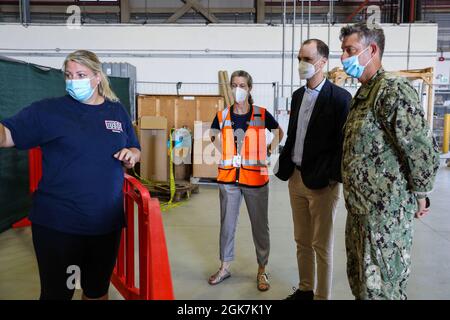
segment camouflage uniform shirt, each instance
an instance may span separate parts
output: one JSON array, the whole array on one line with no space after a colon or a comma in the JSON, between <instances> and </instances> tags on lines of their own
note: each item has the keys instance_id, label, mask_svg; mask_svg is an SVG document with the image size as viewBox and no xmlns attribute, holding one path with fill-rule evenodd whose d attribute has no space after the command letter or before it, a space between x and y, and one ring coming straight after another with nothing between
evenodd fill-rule
<instances>
[{"instance_id":1,"label":"camouflage uniform shirt","mask_svg":"<svg viewBox=\"0 0 450 320\"><path fill-rule=\"evenodd\" d=\"M417 209L417 197L423 197L426 193L431 191L439 163L439 157L437 147L433 142L417 93L408 80L390 75L380 68L369 82L361 86L352 101L350 112L344 130L344 145L342 167L345 200L348 213L346 230L347 272L353 295L359 299L406 299L406 285L410 270L410 252L412 241L412 225L414 214Z\"/></svg>"}]
</instances>

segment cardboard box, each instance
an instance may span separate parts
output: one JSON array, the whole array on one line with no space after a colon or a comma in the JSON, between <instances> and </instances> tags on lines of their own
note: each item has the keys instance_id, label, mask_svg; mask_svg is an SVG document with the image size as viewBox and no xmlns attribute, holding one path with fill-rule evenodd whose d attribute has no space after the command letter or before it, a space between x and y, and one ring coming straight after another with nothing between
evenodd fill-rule
<instances>
[{"instance_id":1,"label":"cardboard box","mask_svg":"<svg viewBox=\"0 0 450 320\"><path fill-rule=\"evenodd\" d=\"M169 137L170 129L184 127L189 128L192 133L194 130L194 121L207 121L206 126L208 129L217 112L224 109L224 98L221 96L185 96L163 95L152 96L150 95L139 95L137 99L138 101L138 118L142 119L146 116L166 117L167 121L167 138ZM187 164L175 165L174 171L175 179L180 180L184 180L189 179L193 170L200 177L216 178L217 174L217 165L201 164L200 160L200 164L186 165ZM184 153L185 150L180 149L175 152ZM206 148L210 141L208 140L204 142ZM157 122L150 125L158 126Z\"/></svg>"},{"instance_id":2,"label":"cardboard box","mask_svg":"<svg viewBox=\"0 0 450 320\"><path fill-rule=\"evenodd\" d=\"M154 129L167 130L167 118L159 116L144 116L140 118L140 128L143 129Z\"/></svg>"},{"instance_id":3,"label":"cardboard box","mask_svg":"<svg viewBox=\"0 0 450 320\"><path fill-rule=\"evenodd\" d=\"M217 178L218 170L218 162L220 159L220 154L217 149L215 152L208 133L211 126L211 122L200 122L196 121L194 127L194 139L193 148L194 152L193 161L193 177L202 178Z\"/></svg>"},{"instance_id":4,"label":"cardboard box","mask_svg":"<svg viewBox=\"0 0 450 320\"><path fill-rule=\"evenodd\" d=\"M175 180L182 180L189 181L191 175L191 171L192 165L186 164L182 164L178 165L174 165L174 176Z\"/></svg>"},{"instance_id":5,"label":"cardboard box","mask_svg":"<svg viewBox=\"0 0 450 320\"><path fill-rule=\"evenodd\" d=\"M176 148L173 150L174 156L174 176L175 180L185 180L189 181L192 171L192 158L191 149L187 147L180 148ZM176 161L175 159L176 156Z\"/></svg>"},{"instance_id":6,"label":"cardboard box","mask_svg":"<svg viewBox=\"0 0 450 320\"><path fill-rule=\"evenodd\" d=\"M139 138L141 146L141 155L140 174L142 178L154 181L168 181L168 160L167 137L167 119L164 117L144 116L139 119Z\"/></svg>"},{"instance_id":7,"label":"cardboard box","mask_svg":"<svg viewBox=\"0 0 450 320\"><path fill-rule=\"evenodd\" d=\"M202 178L217 179L218 172L217 165L193 164L193 177Z\"/></svg>"},{"instance_id":8,"label":"cardboard box","mask_svg":"<svg viewBox=\"0 0 450 320\"><path fill-rule=\"evenodd\" d=\"M193 132L194 121L206 121L211 122L218 111L223 110L224 106L224 99L220 96L184 96L162 95L153 96L149 95L139 95L137 99L138 103L138 118L145 116L159 116L166 117L168 122L168 131L172 128L178 128L187 127Z\"/></svg>"}]
</instances>

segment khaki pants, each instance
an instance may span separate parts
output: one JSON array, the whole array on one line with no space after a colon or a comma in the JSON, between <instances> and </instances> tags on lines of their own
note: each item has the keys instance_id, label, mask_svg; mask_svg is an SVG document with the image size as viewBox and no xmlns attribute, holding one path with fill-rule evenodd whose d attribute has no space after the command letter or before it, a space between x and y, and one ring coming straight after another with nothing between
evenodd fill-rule
<instances>
[{"instance_id":1,"label":"khaki pants","mask_svg":"<svg viewBox=\"0 0 450 320\"><path fill-rule=\"evenodd\" d=\"M299 273L299 289L305 291L314 291L315 295L315 299L330 299L331 293L332 274L333 266L333 242L334 238L333 227L336 210L336 205L339 198L340 190L340 184L336 183L319 190L308 189L303 183L301 176L300 171L296 169L290 179L288 185L294 225L294 234L297 247L297 258ZM317 285L315 284L316 272L317 274Z\"/></svg>"}]
</instances>

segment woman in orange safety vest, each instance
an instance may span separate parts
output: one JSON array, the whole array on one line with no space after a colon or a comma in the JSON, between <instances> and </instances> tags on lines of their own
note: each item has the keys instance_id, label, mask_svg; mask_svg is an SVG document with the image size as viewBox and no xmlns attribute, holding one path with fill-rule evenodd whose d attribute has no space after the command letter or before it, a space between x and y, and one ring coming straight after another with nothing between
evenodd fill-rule
<instances>
[{"instance_id":1,"label":"woman in orange safety vest","mask_svg":"<svg viewBox=\"0 0 450 320\"><path fill-rule=\"evenodd\" d=\"M277 146L283 135L281 128L275 119L265 108L254 105L252 97L250 93L253 85L252 77L246 71L240 70L232 73L230 83L233 90L234 104L222 111L218 112L211 126L212 132L211 139L221 152L221 157L218 170L217 182L219 183L219 189L221 220L220 241L220 255L221 265L218 271L209 278L209 284L215 285L230 277L230 265L234 257L234 241L240 206L244 197L250 219L258 263L257 282L257 290L264 291L269 289L270 285L265 269L268 262L270 247L268 219L268 187L269 177L267 163L267 154ZM269 147L266 142L266 129L271 130L275 137Z\"/></svg>"}]
</instances>

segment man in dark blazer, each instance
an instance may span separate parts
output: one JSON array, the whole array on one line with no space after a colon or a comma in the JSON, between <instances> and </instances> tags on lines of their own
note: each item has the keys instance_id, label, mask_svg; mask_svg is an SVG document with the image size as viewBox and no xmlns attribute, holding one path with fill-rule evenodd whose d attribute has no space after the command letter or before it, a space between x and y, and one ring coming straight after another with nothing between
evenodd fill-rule
<instances>
[{"instance_id":1,"label":"man in dark blazer","mask_svg":"<svg viewBox=\"0 0 450 320\"><path fill-rule=\"evenodd\" d=\"M343 128L348 114L351 97L349 92L335 85L325 78L323 71L329 56L329 47L319 39L309 39L303 43L298 56L300 78L308 80L306 85L295 91L292 98L289 124L286 143L280 155L276 176L284 181L289 180L289 192L294 224L294 234L297 247L297 258L299 273L299 287L288 299L310 300L315 299L330 299L333 262L333 228L336 206L340 193Z\"/></svg>"}]
</instances>

